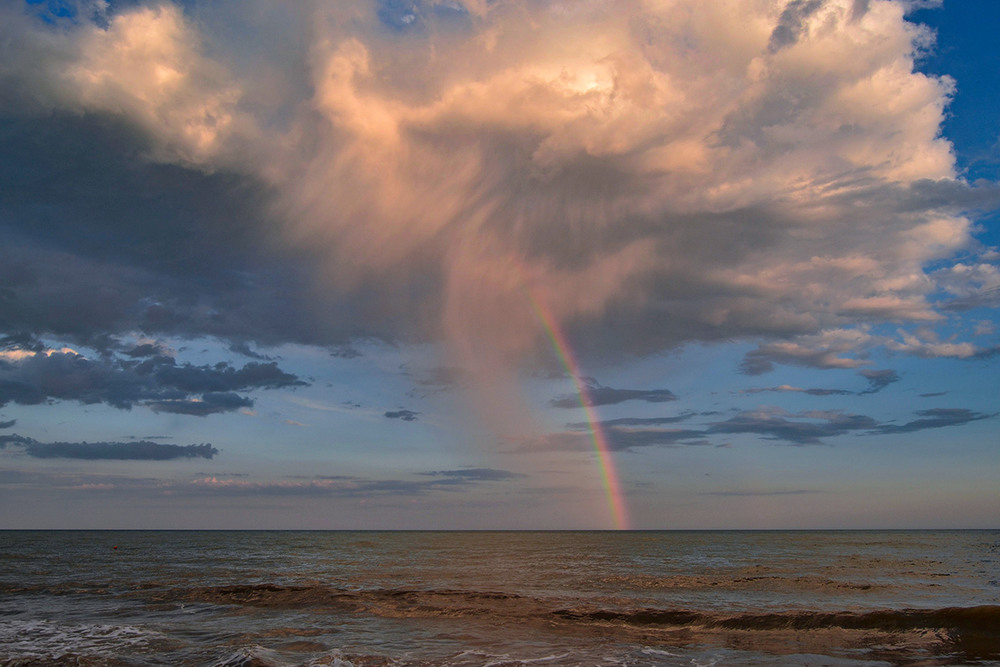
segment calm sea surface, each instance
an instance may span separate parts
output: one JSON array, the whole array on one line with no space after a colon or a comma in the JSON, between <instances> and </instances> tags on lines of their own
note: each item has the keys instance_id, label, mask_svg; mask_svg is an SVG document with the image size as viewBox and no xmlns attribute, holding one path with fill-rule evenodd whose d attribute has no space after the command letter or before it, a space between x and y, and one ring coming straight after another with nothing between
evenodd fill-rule
<instances>
[{"instance_id":1,"label":"calm sea surface","mask_svg":"<svg viewBox=\"0 0 1000 667\"><path fill-rule=\"evenodd\" d=\"M222 667L437 665L1000 665L1000 531L826 532L346 532L0 531L0 665L214 665Z\"/></svg>"}]
</instances>

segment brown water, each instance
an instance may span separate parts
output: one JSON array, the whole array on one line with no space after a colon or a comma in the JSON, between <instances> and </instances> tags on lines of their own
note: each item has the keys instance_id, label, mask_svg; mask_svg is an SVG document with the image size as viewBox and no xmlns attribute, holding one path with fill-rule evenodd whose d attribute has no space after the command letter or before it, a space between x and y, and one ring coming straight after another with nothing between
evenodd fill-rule
<instances>
[{"instance_id":1,"label":"brown water","mask_svg":"<svg viewBox=\"0 0 1000 667\"><path fill-rule=\"evenodd\" d=\"M1000 531L821 532L199 532L0 531L0 665L192 665L245 666L352 665L1000 665Z\"/></svg>"}]
</instances>

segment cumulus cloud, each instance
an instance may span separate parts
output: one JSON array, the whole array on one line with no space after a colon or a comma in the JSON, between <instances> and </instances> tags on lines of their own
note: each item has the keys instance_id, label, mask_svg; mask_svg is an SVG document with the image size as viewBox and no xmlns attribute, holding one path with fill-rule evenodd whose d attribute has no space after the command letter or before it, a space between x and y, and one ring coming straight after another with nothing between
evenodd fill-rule
<instances>
[{"instance_id":1,"label":"cumulus cloud","mask_svg":"<svg viewBox=\"0 0 1000 667\"><path fill-rule=\"evenodd\" d=\"M785 364L824 368L860 368L875 345L924 356L973 357L983 351L967 342L876 338L866 327L886 322L935 326L951 312L996 303L996 268L988 251L956 261L975 246L971 212L998 207L998 188L958 180L951 146L939 133L955 82L914 71L914 59L934 42L932 33L905 20L905 3L869 0L716 3L529 3L300 2L272 26L252 25L267 10L239 11L240 32L224 4L192 15L171 1L111 7L99 20L52 27L8 6L0 19L0 109L12 130L2 138L7 246L0 246L4 329L96 336L133 330L347 346L352 339L445 340L454 365L489 372L538 359L553 324L583 359L615 352L646 353L698 341L759 340L742 367L751 375ZM88 187L51 187L59 156L69 154L90 170ZM56 208L59 234L38 234L39 201ZM126 238L115 259L92 239ZM270 33L249 50L245 34L251 29Z\"/></svg>"},{"instance_id":2,"label":"cumulus cloud","mask_svg":"<svg viewBox=\"0 0 1000 667\"><path fill-rule=\"evenodd\" d=\"M6 450L20 451L29 456L42 459L63 458L85 460L131 460L160 461L187 458L201 458L212 459L219 451L210 444L186 445L163 444L145 440L125 442L59 442L45 443L26 437L13 434L0 437L0 447Z\"/></svg>"}]
</instances>

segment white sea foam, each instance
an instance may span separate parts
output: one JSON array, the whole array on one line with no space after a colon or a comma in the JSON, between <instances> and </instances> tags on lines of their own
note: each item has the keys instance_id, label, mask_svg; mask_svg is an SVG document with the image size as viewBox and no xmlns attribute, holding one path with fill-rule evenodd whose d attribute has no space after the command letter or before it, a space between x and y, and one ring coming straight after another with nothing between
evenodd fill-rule
<instances>
[{"instance_id":1,"label":"white sea foam","mask_svg":"<svg viewBox=\"0 0 1000 667\"><path fill-rule=\"evenodd\" d=\"M42 619L22 620L14 619L0 621L0 656L5 660L28 660L55 659L69 655L110 656L122 654L148 645L152 641L163 637L160 633L147 629L130 625L90 624L77 624L57 623Z\"/></svg>"}]
</instances>

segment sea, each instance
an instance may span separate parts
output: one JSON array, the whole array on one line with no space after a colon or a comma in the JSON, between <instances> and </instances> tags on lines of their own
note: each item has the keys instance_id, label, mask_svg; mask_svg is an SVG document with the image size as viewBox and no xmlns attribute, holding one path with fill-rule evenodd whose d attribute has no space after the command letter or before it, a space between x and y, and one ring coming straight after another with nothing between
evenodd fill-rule
<instances>
[{"instance_id":1,"label":"sea","mask_svg":"<svg viewBox=\"0 0 1000 667\"><path fill-rule=\"evenodd\" d=\"M554 532L0 531L0 666L64 666L203 665L221 667L485 666L802 665L1000 665L1000 531L640 531Z\"/></svg>"}]
</instances>

